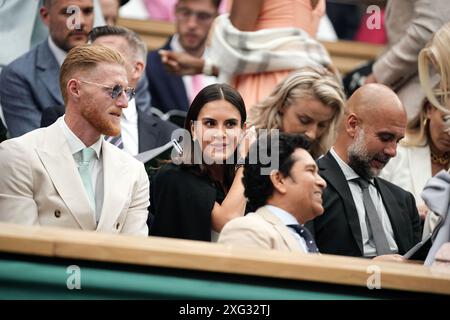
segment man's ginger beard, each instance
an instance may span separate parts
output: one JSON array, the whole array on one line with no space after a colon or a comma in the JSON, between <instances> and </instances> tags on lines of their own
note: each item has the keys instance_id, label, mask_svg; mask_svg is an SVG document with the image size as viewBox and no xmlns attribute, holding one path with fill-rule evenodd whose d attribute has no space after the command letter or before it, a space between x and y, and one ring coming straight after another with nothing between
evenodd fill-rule
<instances>
[{"instance_id":1,"label":"man's ginger beard","mask_svg":"<svg viewBox=\"0 0 450 320\"><path fill-rule=\"evenodd\" d=\"M111 115L105 110L99 111L95 104L91 103L86 103L81 109L81 113L84 118L100 133L109 136L115 136L119 135L121 131L120 124L116 125L111 119Z\"/></svg>"}]
</instances>

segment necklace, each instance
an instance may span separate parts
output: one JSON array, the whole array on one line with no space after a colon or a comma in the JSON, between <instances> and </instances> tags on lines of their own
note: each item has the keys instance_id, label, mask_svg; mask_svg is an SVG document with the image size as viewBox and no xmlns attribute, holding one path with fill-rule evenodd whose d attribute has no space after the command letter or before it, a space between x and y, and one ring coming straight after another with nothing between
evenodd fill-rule
<instances>
[{"instance_id":1,"label":"necklace","mask_svg":"<svg viewBox=\"0 0 450 320\"><path fill-rule=\"evenodd\" d=\"M444 166L446 166L448 165L450 161L450 157L448 152L447 152L440 156L437 155L432 152L431 153L431 159L432 163Z\"/></svg>"}]
</instances>

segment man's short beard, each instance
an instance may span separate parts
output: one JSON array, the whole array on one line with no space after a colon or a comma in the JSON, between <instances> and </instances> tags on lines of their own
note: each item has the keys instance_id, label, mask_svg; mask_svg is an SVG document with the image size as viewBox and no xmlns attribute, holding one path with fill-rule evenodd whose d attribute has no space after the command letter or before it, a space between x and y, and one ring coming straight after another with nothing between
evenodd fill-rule
<instances>
[{"instance_id":1,"label":"man's short beard","mask_svg":"<svg viewBox=\"0 0 450 320\"><path fill-rule=\"evenodd\" d=\"M98 110L97 106L91 102L87 102L81 109L81 114L91 125L94 128L100 133L109 136L116 136L120 134L120 127L116 127L111 120L109 120L107 115L103 114Z\"/></svg>"},{"instance_id":2,"label":"man's short beard","mask_svg":"<svg viewBox=\"0 0 450 320\"><path fill-rule=\"evenodd\" d=\"M349 161L348 165L361 177L368 180L374 178L372 177L378 176L380 172L371 168L370 163L372 157L368 153L367 149L364 142L364 130L361 129L357 132L359 133L348 149L348 157Z\"/></svg>"}]
</instances>

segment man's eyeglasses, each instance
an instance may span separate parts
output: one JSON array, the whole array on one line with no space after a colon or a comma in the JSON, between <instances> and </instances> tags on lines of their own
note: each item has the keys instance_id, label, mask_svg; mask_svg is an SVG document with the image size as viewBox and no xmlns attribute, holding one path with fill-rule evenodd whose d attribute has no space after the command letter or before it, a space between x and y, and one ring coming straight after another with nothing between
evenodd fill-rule
<instances>
[{"instance_id":1,"label":"man's eyeglasses","mask_svg":"<svg viewBox=\"0 0 450 320\"><path fill-rule=\"evenodd\" d=\"M106 88L110 90L110 95L112 99L118 98L124 91L126 96L128 101L129 101L134 98L134 97L136 93L134 88L129 87L125 89L120 84L116 84L114 87L110 86L93 82L81 80L81 82L88 84L90 84L100 86Z\"/></svg>"},{"instance_id":2,"label":"man's eyeglasses","mask_svg":"<svg viewBox=\"0 0 450 320\"><path fill-rule=\"evenodd\" d=\"M215 16L216 15L207 12L201 11L193 11L187 8L186 8L181 7L176 9L176 13L179 19L184 21L188 20L193 14L196 17L199 22L203 23L207 23L211 21Z\"/></svg>"}]
</instances>

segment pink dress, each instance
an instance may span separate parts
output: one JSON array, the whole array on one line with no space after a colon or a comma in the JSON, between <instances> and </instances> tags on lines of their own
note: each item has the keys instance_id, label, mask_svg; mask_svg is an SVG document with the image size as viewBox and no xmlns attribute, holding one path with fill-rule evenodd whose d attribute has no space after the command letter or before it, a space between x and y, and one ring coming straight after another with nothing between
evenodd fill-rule
<instances>
[{"instance_id":1,"label":"pink dress","mask_svg":"<svg viewBox=\"0 0 450 320\"><path fill-rule=\"evenodd\" d=\"M320 19L325 12L325 0L320 0L313 11L310 0L264 0L255 30L272 28L295 27L305 30L314 38L317 31ZM291 70L236 76L233 81L232 85L241 93L245 102L247 111L256 103L260 101L270 94L274 87L286 77L292 70Z\"/></svg>"}]
</instances>

